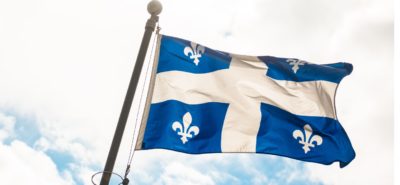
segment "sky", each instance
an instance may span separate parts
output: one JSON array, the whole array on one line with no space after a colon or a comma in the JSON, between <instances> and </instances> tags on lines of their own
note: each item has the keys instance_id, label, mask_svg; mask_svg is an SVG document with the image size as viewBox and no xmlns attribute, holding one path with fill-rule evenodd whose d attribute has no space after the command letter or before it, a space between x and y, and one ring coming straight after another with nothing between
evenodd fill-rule
<instances>
[{"instance_id":1,"label":"sky","mask_svg":"<svg viewBox=\"0 0 400 185\"><path fill-rule=\"evenodd\" d=\"M135 153L132 170L129 177L134 184L184 184L191 185L260 184L264 185L285 184L297 185L322 184L342 185L365 184L373 185L393 184L393 131L394 127L393 112L393 37L394 19L393 2L386 0L310 0L306 1L292 0L250 0L246 1L232 0L211 1L177 0L162 2L163 10L160 16L161 33L193 41L211 48L233 53L249 55L268 55L288 58L293 57L320 64L346 61L354 65L353 73L342 81L336 95L336 106L339 120L349 136L356 152L356 159L342 170L337 163L327 166L270 155L252 154L219 154L191 155L162 150L139 151ZM150 17L146 9L148 1L74 0L15 0L11 1L0 1L0 177L2 184L25 185L89 185L93 174L103 169L104 165L140 44L146 20ZM126 166L140 99L136 96L123 139L114 171L122 175ZM118 178L113 178L111 182L118 184ZM100 176L94 179L97 183Z\"/></svg>"}]
</instances>

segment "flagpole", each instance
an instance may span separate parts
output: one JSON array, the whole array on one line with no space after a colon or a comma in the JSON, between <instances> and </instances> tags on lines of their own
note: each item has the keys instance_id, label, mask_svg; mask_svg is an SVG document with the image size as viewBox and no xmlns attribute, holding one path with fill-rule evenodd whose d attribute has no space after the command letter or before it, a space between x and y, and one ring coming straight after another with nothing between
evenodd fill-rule
<instances>
[{"instance_id":1,"label":"flagpole","mask_svg":"<svg viewBox=\"0 0 400 185\"><path fill-rule=\"evenodd\" d=\"M120 145L123 134L129 114L134 96L140 75L147 51L148 45L159 18L158 16L162 10L162 6L160 2L156 0L152 0L152 1L148 3L147 9L151 16L146 23L145 30L135 65L134 70L132 74L128 88L122 108L115 132L109 152L102 176L101 180L100 185L109 185L110 178L112 173Z\"/></svg>"}]
</instances>

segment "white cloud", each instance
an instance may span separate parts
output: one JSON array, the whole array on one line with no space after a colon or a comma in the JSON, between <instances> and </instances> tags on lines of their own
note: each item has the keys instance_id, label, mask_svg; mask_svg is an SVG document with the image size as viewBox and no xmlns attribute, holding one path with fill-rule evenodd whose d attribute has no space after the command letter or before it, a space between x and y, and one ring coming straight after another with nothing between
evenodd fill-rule
<instances>
[{"instance_id":1,"label":"white cloud","mask_svg":"<svg viewBox=\"0 0 400 185\"><path fill-rule=\"evenodd\" d=\"M18 141L14 141L9 145L0 144L0 176L2 183L7 184L15 184L20 185L24 184L37 185L51 185L55 184L60 185L71 185L75 184L72 179L69 173L60 174L57 170L56 166L53 162L47 155L42 152L34 150L22 142Z\"/></svg>"},{"instance_id":2,"label":"white cloud","mask_svg":"<svg viewBox=\"0 0 400 185\"><path fill-rule=\"evenodd\" d=\"M14 132L15 118L16 117L8 116L6 115L1 112L0 113L0 142L1 142L5 139L12 136Z\"/></svg>"},{"instance_id":3,"label":"white cloud","mask_svg":"<svg viewBox=\"0 0 400 185\"><path fill-rule=\"evenodd\" d=\"M178 184L193 185L214 185L215 183L210 177L190 167L186 166L181 163L172 162L165 167L164 173L162 173L159 179L155 184L174 185Z\"/></svg>"},{"instance_id":4,"label":"white cloud","mask_svg":"<svg viewBox=\"0 0 400 185\"><path fill-rule=\"evenodd\" d=\"M130 179L137 184L165 184L173 181L177 184L189 184L194 182L201 183L225 184L236 185L247 184L266 184L270 185L281 184L318 184L319 180L310 178L308 170L307 171L300 162L290 159L285 160L281 157L270 155L248 154L223 154L191 155L162 150L153 150L151 151L145 151L137 152L134 159ZM198 177L204 179L204 181L197 181Z\"/></svg>"},{"instance_id":5,"label":"white cloud","mask_svg":"<svg viewBox=\"0 0 400 185\"><path fill-rule=\"evenodd\" d=\"M41 151L43 152L47 151L50 147L50 143L46 138L42 137L36 141L34 145L35 150Z\"/></svg>"},{"instance_id":6,"label":"white cloud","mask_svg":"<svg viewBox=\"0 0 400 185\"><path fill-rule=\"evenodd\" d=\"M98 171L95 171L92 169L84 165L76 164L71 164L70 167L71 171L72 171L76 172L74 174L77 179L84 184L81 185L93 185L91 179L91 177ZM93 179L95 183L99 184L100 181L97 178L101 177L101 174L95 176L94 179Z\"/></svg>"},{"instance_id":7,"label":"white cloud","mask_svg":"<svg viewBox=\"0 0 400 185\"><path fill-rule=\"evenodd\" d=\"M0 174L0 178L4 184L19 184L44 185L48 184L71 185L75 184L70 173L67 171L60 173L51 158L41 151L38 151L32 148L25 143L15 139L16 135L15 127L16 121L16 117L0 112ZM10 140L9 144L3 143L6 139Z\"/></svg>"},{"instance_id":8,"label":"white cloud","mask_svg":"<svg viewBox=\"0 0 400 185\"><path fill-rule=\"evenodd\" d=\"M206 174L209 176L218 184L218 182L230 182L230 184L240 184L241 180L233 175L228 173L223 170L211 170Z\"/></svg>"}]
</instances>

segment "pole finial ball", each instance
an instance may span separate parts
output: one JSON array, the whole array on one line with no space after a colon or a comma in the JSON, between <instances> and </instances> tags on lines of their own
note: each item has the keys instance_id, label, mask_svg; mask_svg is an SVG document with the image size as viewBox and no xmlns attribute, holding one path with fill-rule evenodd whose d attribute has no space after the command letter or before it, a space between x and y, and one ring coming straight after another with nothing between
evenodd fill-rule
<instances>
[{"instance_id":1,"label":"pole finial ball","mask_svg":"<svg viewBox=\"0 0 400 185\"><path fill-rule=\"evenodd\" d=\"M148 12L152 15L156 15L160 14L162 10L162 6L160 2L157 0L153 0L149 2L147 8Z\"/></svg>"}]
</instances>

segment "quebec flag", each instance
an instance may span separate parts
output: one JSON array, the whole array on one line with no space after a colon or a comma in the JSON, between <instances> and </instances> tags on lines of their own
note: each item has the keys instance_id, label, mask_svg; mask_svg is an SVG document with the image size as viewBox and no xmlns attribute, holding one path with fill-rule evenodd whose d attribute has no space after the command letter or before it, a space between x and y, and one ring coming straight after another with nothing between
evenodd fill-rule
<instances>
[{"instance_id":1,"label":"quebec flag","mask_svg":"<svg viewBox=\"0 0 400 185\"><path fill-rule=\"evenodd\" d=\"M165 149L192 154L217 153L262 153L283 156L304 161L314 162L324 164L330 164L336 161L340 162L340 167L344 167L355 158L355 152L345 131L337 119L335 108L335 95L338 85L343 78L352 72L352 65L347 63L339 63L319 65L293 58L281 58L269 56L248 56L232 54L211 49L196 43L173 37L160 35L155 63L156 67L150 89L147 109L140 130L136 146L136 150L159 149Z\"/></svg>"}]
</instances>

